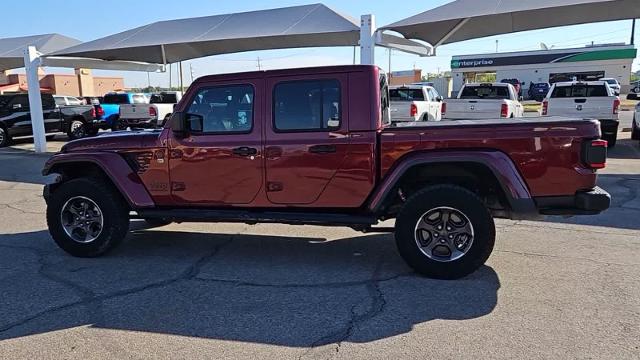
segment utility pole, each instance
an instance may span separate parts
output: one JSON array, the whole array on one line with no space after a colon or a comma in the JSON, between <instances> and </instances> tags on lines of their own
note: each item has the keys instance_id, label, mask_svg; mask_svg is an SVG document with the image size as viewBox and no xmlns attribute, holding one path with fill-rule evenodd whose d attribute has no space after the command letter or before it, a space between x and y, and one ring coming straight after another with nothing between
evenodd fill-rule
<instances>
[{"instance_id":1,"label":"utility pole","mask_svg":"<svg viewBox=\"0 0 640 360\"><path fill-rule=\"evenodd\" d=\"M632 26L631 39L630 43L631 45L635 45L635 33L636 23L636 19L633 19L632 22Z\"/></svg>"},{"instance_id":2,"label":"utility pole","mask_svg":"<svg viewBox=\"0 0 640 360\"><path fill-rule=\"evenodd\" d=\"M496 53L500 52L499 51L499 41L497 38L495 42L496 44Z\"/></svg>"},{"instance_id":3,"label":"utility pole","mask_svg":"<svg viewBox=\"0 0 640 360\"><path fill-rule=\"evenodd\" d=\"M257 58L257 67L260 72L262 70L261 65L261 60L259 56Z\"/></svg>"},{"instance_id":4,"label":"utility pole","mask_svg":"<svg viewBox=\"0 0 640 360\"><path fill-rule=\"evenodd\" d=\"M194 81L194 72L192 64L190 62L190 67L191 83L195 82Z\"/></svg>"}]
</instances>

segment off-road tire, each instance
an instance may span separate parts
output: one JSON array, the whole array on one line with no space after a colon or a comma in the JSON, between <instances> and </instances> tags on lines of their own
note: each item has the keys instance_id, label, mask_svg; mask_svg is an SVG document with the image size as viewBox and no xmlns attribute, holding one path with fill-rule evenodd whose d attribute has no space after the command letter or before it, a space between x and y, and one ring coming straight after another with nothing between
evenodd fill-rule
<instances>
[{"instance_id":1,"label":"off-road tire","mask_svg":"<svg viewBox=\"0 0 640 360\"><path fill-rule=\"evenodd\" d=\"M495 226L493 217L480 198L474 193L462 187L451 185L436 185L424 189L416 193L407 200L397 217L395 234L397 246L401 256L417 273L430 278L451 280L464 277L474 272L484 264L492 253L495 241ZM431 259L420 250L416 240L416 226L421 217L430 210L440 207L446 207L459 210L467 216L474 228L474 239L466 254L459 259L447 262L442 262Z\"/></svg>"},{"instance_id":2,"label":"off-road tire","mask_svg":"<svg viewBox=\"0 0 640 360\"><path fill-rule=\"evenodd\" d=\"M129 207L119 193L101 178L84 178L74 179L60 185L51 193L48 201L46 214L49 231L57 245L71 255L84 258L97 257L107 253L121 243L127 235L129 228ZM102 232L94 241L87 243L81 243L74 240L65 232L62 222L62 210L67 201L75 197L84 197L90 199L100 208L103 218Z\"/></svg>"}]
</instances>

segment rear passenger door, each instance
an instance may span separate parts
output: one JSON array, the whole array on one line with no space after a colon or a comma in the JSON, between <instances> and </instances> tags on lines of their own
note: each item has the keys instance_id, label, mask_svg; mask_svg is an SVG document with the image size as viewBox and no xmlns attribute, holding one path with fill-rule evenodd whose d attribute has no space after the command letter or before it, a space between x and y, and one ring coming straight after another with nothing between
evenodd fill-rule
<instances>
[{"instance_id":1,"label":"rear passenger door","mask_svg":"<svg viewBox=\"0 0 640 360\"><path fill-rule=\"evenodd\" d=\"M265 147L266 179L266 190L269 201L275 204L298 205L307 205L315 203L327 187L347 156L349 145L347 109L348 75L332 74L313 77L275 77L267 79L267 113Z\"/></svg>"}]
</instances>

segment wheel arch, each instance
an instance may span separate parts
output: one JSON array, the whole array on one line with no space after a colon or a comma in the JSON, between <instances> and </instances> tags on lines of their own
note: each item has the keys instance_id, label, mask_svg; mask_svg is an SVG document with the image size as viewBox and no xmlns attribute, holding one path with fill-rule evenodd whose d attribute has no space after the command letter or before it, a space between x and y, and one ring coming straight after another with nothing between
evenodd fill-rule
<instances>
[{"instance_id":1,"label":"wheel arch","mask_svg":"<svg viewBox=\"0 0 640 360\"><path fill-rule=\"evenodd\" d=\"M399 197L399 189L408 188L410 193L431 185L448 184L457 185L485 196L485 200L495 200L486 204L490 207L500 205L503 209L495 208L494 212L497 216L515 219L529 219L539 217L535 204L525 183L515 165L506 154L498 151L440 151L413 154L401 159L383 180L377 191L370 199L368 205L369 211L383 216L393 213L392 207L397 204Z\"/></svg>"},{"instance_id":2,"label":"wheel arch","mask_svg":"<svg viewBox=\"0 0 640 360\"><path fill-rule=\"evenodd\" d=\"M102 179L112 185L114 189L129 205L131 209L146 208L154 207L155 204L143 183L137 175L131 168L124 158L118 154L112 153L106 153L102 154L84 154L80 155L72 154L60 154L53 157L47 162L42 172L44 176L55 174L60 174L55 184L49 185L48 191L53 193L58 185L69 180L84 177L96 177Z\"/></svg>"}]
</instances>

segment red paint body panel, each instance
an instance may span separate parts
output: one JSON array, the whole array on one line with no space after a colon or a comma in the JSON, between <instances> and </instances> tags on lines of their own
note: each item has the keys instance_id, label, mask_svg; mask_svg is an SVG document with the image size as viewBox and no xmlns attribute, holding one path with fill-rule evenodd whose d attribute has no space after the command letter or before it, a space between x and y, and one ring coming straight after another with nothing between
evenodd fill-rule
<instances>
[{"instance_id":1,"label":"red paint body panel","mask_svg":"<svg viewBox=\"0 0 640 360\"><path fill-rule=\"evenodd\" d=\"M253 129L248 133L178 136L170 129L170 120L162 132L139 132L109 135L68 143L62 153L51 158L46 170L59 163L89 160L101 166L135 208L154 207L263 208L340 209L367 214L381 203L404 171L415 164L441 162L478 162L486 165L493 171L507 193L514 199L531 201L534 197L570 196L595 186L597 175L581 163L582 141L600 137L599 125L596 121L548 120L534 121L528 120L489 122L430 123L425 127L411 126L378 130L381 117L380 104L379 69L369 66L342 66L222 75L201 78L194 83L175 110L179 113L187 110L198 90L203 87L233 84L251 84L255 89ZM274 87L282 81L336 79L341 84L341 127L332 131L283 133L275 130L272 121ZM150 162L140 171L133 170L124 157L135 158L140 154ZM234 154L233 150L241 147L256 148L258 153L249 157ZM335 152L319 154L309 149L318 146L335 146Z\"/></svg>"},{"instance_id":2,"label":"red paint body panel","mask_svg":"<svg viewBox=\"0 0 640 360\"><path fill-rule=\"evenodd\" d=\"M145 185L139 177L134 173L129 165L120 154L112 152L88 152L84 153L80 153L58 154L47 161L43 171L43 176L57 171L56 167L67 164L74 164L91 163L100 167L123 195L129 204L134 208L150 208L156 205L147 190Z\"/></svg>"}]
</instances>

